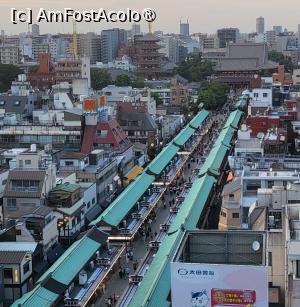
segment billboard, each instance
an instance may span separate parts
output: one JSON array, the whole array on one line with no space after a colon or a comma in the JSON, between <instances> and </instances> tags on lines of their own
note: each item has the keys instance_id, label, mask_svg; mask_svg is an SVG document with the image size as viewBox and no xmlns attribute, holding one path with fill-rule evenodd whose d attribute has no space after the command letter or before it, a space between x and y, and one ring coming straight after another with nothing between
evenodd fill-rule
<instances>
[{"instance_id":1,"label":"billboard","mask_svg":"<svg viewBox=\"0 0 300 307\"><path fill-rule=\"evenodd\" d=\"M266 266L236 265L185 263L180 263L176 262L171 264L171 276L172 306L175 307L242 307L268 307L268 272Z\"/></svg>"},{"instance_id":2,"label":"billboard","mask_svg":"<svg viewBox=\"0 0 300 307\"><path fill-rule=\"evenodd\" d=\"M96 99L91 98L87 98L83 100L83 110L87 112L96 112L97 110L97 106Z\"/></svg>"},{"instance_id":3,"label":"billboard","mask_svg":"<svg viewBox=\"0 0 300 307\"><path fill-rule=\"evenodd\" d=\"M98 108L100 108L106 105L106 96L99 96L98 99Z\"/></svg>"}]
</instances>

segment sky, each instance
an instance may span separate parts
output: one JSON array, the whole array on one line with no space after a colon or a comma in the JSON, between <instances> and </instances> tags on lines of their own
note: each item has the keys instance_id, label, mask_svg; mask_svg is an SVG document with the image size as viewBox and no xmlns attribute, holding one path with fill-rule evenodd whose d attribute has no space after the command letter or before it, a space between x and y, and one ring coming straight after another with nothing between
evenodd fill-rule
<instances>
[{"instance_id":1,"label":"sky","mask_svg":"<svg viewBox=\"0 0 300 307\"><path fill-rule=\"evenodd\" d=\"M281 25L289 30L296 31L299 23L300 25L300 7L299 0L262 0L153 0L151 1L139 0L29 0L0 0L0 29L5 30L5 33L9 35L27 31L28 27L26 23L14 25L10 22L11 8L21 9L30 8L35 12L42 8L49 10L61 10L65 8L70 8L78 10L86 10L103 8L107 10L125 10L128 8L140 11L148 7L154 9L158 17L152 25L153 30L161 30L167 33L179 33L179 20L186 21L188 18L190 25L190 33L200 32L205 33L215 33L218 28L227 27L238 27L242 33L255 31L256 18L262 15L265 19L265 26L266 30L271 29L273 25ZM131 28L131 23L112 23L103 22L99 23L79 23L76 30L80 33L92 31L93 32L99 33L104 29L119 27L127 29ZM65 33L72 32L72 23L50 23L40 22L40 33ZM146 31L146 22L142 21L141 24L142 31Z\"/></svg>"}]
</instances>

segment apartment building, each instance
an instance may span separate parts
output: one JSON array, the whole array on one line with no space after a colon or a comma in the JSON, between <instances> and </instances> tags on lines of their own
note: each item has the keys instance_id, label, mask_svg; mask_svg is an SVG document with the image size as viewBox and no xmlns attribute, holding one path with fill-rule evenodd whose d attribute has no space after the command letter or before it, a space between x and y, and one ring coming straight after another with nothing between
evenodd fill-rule
<instances>
[{"instance_id":1,"label":"apartment building","mask_svg":"<svg viewBox=\"0 0 300 307\"><path fill-rule=\"evenodd\" d=\"M16 167L12 168L9 173L5 189L3 195L3 206L4 224L7 225L21 218L25 215L32 213L37 207L46 205L46 198L49 191L55 186L56 176L56 169L55 165L46 161L43 157L43 152L37 152L34 144L33 146L32 144L31 151L18 154L16 158Z\"/></svg>"},{"instance_id":2,"label":"apartment building","mask_svg":"<svg viewBox=\"0 0 300 307\"><path fill-rule=\"evenodd\" d=\"M21 59L21 54L18 46L12 45L1 45L0 48L0 63L3 64L10 64L17 65L20 63Z\"/></svg>"}]
</instances>

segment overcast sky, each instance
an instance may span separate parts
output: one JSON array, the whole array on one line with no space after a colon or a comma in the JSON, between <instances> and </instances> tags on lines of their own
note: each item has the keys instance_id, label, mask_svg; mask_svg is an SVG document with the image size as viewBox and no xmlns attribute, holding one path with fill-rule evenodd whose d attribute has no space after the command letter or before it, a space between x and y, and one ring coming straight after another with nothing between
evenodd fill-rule
<instances>
[{"instance_id":1,"label":"overcast sky","mask_svg":"<svg viewBox=\"0 0 300 307\"><path fill-rule=\"evenodd\" d=\"M272 28L273 25L281 25L296 32L298 23L300 25L300 5L299 0L188 0L154 0L150 1L140 0L0 0L0 29L4 29L8 35L27 31L27 24L23 24L13 25L10 21L10 12L12 7L19 9L24 8L24 2L26 6L36 11L41 7L48 10L60 10L66 7L80 10L99 9L100 7L110 10L123 10L129 8L141 11L146 7L150 7L156 11L157 18L153 25L153 30L162 30L165 32L179 33L179 21L188 19L190 24L190 32L215 33L217 28L226 27L238 27L241 32L250 32L255 31L255 21L256 17L263 16L265 19L265 26L267 30ZM104 29L115 27L121 27L127 29L131 27L131 23L110 23L103 22L99 23L82 23L78 24L78 32L85 32L92 31L99 33ZM71 32L72 25L59 23L55 24L42 22L40 25L40 33ZM142 30L146 30L146 26L145 22L141 22Z\"/></svg>"}]
</instances>

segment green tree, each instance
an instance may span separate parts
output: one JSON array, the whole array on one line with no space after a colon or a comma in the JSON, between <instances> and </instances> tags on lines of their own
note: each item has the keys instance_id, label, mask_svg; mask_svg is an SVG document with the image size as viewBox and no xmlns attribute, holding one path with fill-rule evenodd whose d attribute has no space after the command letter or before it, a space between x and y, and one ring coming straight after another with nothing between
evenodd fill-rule
<instances>
[{"instance_id":1,"label":"green tree","mask_svg":"<svg viewBox=\"0 0 300 307\"><path fill-rule=\"evenodd\" d=\"M91 85L94 90L100 90L106 86L113 83L112 82L111 76L107 70L103 69L96 68L92 68L91 71Z\"/></svg>"},{"instance_id":2,"label":"green tree","mask_svg":"<svg viewBox=\"0 0 300 307\"><path fill-rule=\"evenodd\" d=\"M208 110L217 110L221 108L226 101L226 95L227 95L229 91L229 87L226 85L217 81L214 81L210 83L208 82L202 82L201 86L200 87L198 97L198 102L196 103L203 103L204 108Z\"/></svg>"},{"instance_id":3,"label":"green tree","mask_svg":"<svg viewBox=\"0 0 300 307\"><path fill-rule=\"evenodd\" d=\"M24 71L18 67L10 64L0 64L0 92L4 92L8 90L10 88L11 82L17 78L18 74L20 74L24 73Z\"/></svg>"},{"instance_id":4,"label":"green tree","mask_svg":"<svg viewBox=\"0 0 300 307\"><path fill-rule=\"evenodd\" d=\"M131 84L133 88L144 88L145 86L144 80L140 78L137 79L132 81L132 84Z\"/></svg>"},{"instance_id":5,"label":"green tree","mask_svg":"<svg viewBox=\"0 0 300 307\"><path fill-rule=\"evenodd\" d=\"M125 74L121 74L117 76L115 80L115 85L118 86L130 86L131 84L131 80L129 76Z\"/></svg>"},{"instance_id":6,"label":"green tree","mask_svg":"<svg viewBox=\"0 0 300 307\"><path fill-rule=\"evenodd\" d=\"M156 105L161 105L163 102L159 95L158 94L158 93L153 92L152 94L151 92L151 97L153 97L156 102Z\"/></svg>"},{"instance_id":7,"label":"green tree","mask_svg":"<svg viewBox=\"0 0 300 307\"><path fill-rule=\"evenodd\" d=\"M28 72L29 74L37 72L37 71L39 67L38 65L33 65L35 66L30 66L28 70Z\"/></svg>"},{"instance_id":8,"label":"green tree","mask_svg":"<svg viewBox=\"0 0 300 307\"><path fill-rule=\"evenodd\" d=\"M284 65L286 71L291 72L293 71L294 67L291 57L285 56L283 53L275 51L270 51L268 55L268 59L277 63L281 65Z\"/></svg>"},{"instance_id":9,"label":"green tree","mask_svg":"<svg viewBox=\"0 0 300 307\"><path fill-rule=\"evenodd\" d=\"M193 82L191 81L197 82L205 80L208 76L212 75L213 71L213 64L210 62L205 60L204 61L201 53L190 53L185 60L181 62L175 70L175 74L176 73L187 79L188 81Z\"/></svg>"}]
</instances>

